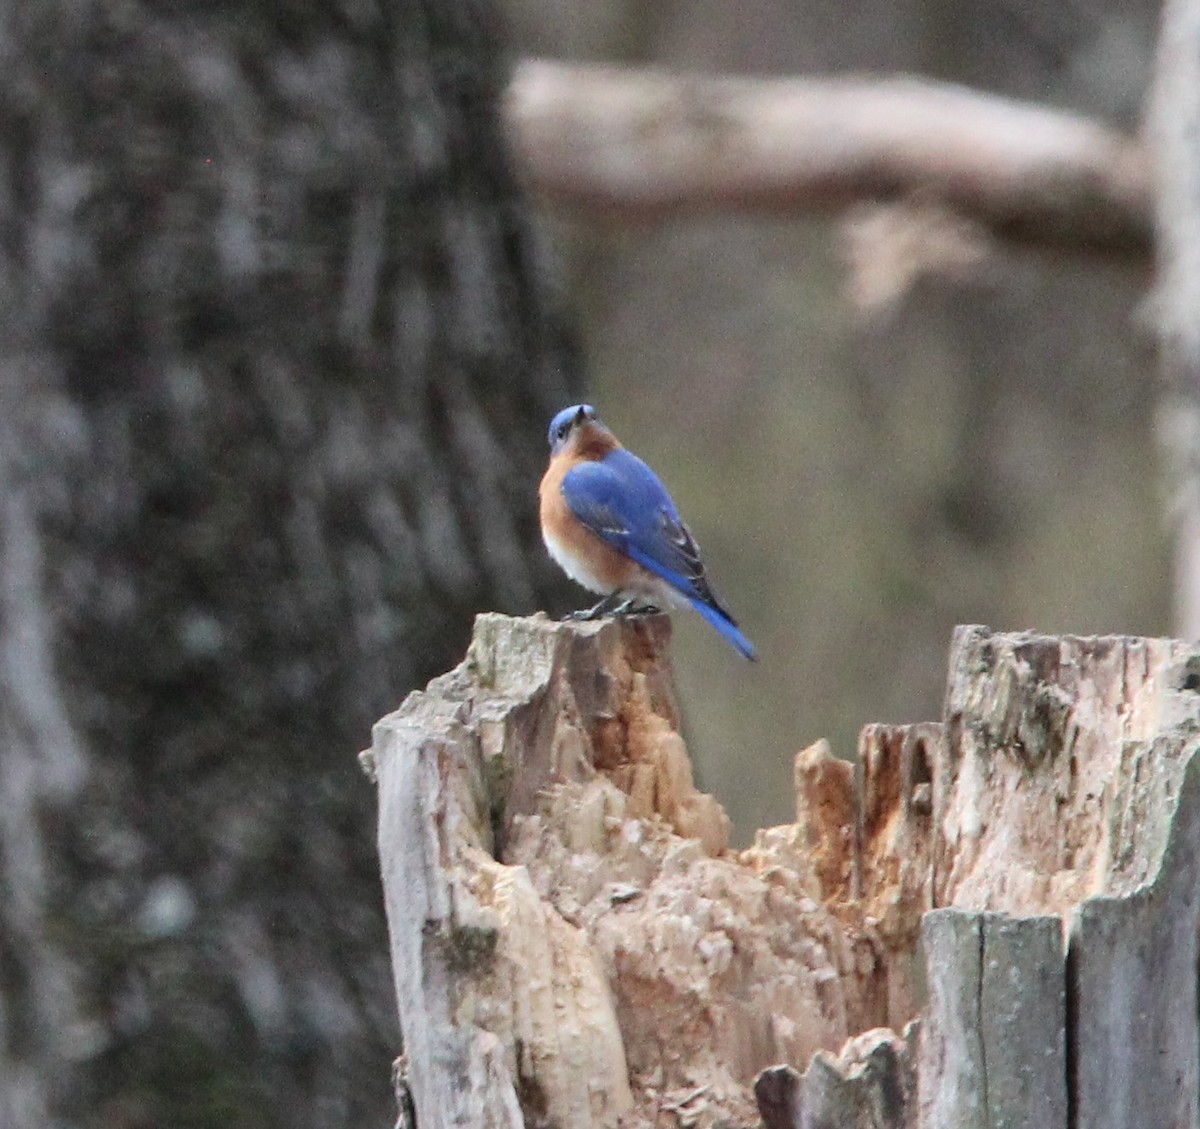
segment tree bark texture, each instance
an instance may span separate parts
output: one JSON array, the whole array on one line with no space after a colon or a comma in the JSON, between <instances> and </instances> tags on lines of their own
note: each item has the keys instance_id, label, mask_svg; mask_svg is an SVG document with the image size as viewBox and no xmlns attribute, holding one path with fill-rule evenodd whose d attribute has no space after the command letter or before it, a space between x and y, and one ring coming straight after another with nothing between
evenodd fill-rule
<instances>
[{"instance_id":1,"label":"tree bark texture","mask_svg":"<svg viewBox=\"0 0 1200 1129\"><path fill-rule=\"evenodd\" d=\"M795 757L796 823L760 831L749 849L730 851L721 806L695 789L678 729L663 616L581 624L480 616L466 661L379 723L366 764L378 780L380 849L397 993L408 1039L402 1086L421 1126L600 1126L758 1126L774 1129L1044 1126L1200 1125L1196 939L1200 931L1200 649L1167 639L1053 637L957 629L942 722L865 728L855 770L819 743Z\"/></svg>"},{"instance_id":2,"label":"tree bark texture","mask_svg":"<svg viewBox=\"0 0 1200 1129\"><path fill-rule=\"evenodd\" d=\"M557 589L540 552L531 503L546 420L575 384L573 356L539 240L513 182L495 113L504 80L485 6L466 0L181 7L8 0L0 6L0 931L0 1124L16 1129L50 1126L366 1126L391 1118L381 1071L398 1049L373 855L370 797L352 761L373 719L462 650L471 612L485 606L530 609Z\"/></svg>"}]
</instances>

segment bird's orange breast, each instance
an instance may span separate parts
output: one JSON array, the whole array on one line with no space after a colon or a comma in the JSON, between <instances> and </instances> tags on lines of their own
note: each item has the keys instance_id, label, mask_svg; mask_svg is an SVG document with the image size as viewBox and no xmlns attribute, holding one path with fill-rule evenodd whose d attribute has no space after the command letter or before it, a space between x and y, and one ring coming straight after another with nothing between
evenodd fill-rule
<instances>
[{"instance_id":1,"label":"bird's orange breast","mask_svg":"<svg viewBox=\"0 0 1200 1129\"><path fill-rule=\"evenodd\" d=\"M608 544L579 520L570 509L562 492L563 479L570 470L584 460L564 454L553 457L539 487L540 522L544 541L552 557L572 579L594 592L604 594L631 588L642 571L640 566Z\"/></svg>"}]
</instances>

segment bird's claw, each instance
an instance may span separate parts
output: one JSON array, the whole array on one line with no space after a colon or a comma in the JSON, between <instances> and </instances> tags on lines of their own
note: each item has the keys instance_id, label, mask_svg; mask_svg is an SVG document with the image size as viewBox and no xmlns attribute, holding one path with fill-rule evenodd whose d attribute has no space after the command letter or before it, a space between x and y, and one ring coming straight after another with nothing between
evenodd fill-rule
<instances>
[{"instance_id":1,"label":"bird's claw","mask_svg":"<svg viewBox=\"0 0 1200 1129\"><path fill-rule=\"evenodd\" d=\"M593 621L608 615L618 616L631 615L646 615L657 614L661 611L657 606L641 602L635 597L630 597L623 600L615 593L604 598L591 608L573 611L561 617L563 622Z\"/></svg>"},{"instance_id":2,"label":"bird's claw","mask_svg":"<svg viewBox=\"0 0 1200 1129\"><path fill-rule=\"evenodd\" d=\"M590 621L598 619L611 612L616 612L620 610L615 606L619 600L619 596L615 593L605 597L594 606L588 609L583 609L572 612L563 617L564 621Z\"/></svg>"},{"instance_id":3,"label":"bird's claw","mask_svg":"<svg viewBox=\"0 0 1200 1129\"><path fill-rule=\"evenodd\" d=\"M635 596L625 600L613 610L613 615L648 615L657 614L661 611L657 606L639 601Z\"/></svg>"}]
</instances>

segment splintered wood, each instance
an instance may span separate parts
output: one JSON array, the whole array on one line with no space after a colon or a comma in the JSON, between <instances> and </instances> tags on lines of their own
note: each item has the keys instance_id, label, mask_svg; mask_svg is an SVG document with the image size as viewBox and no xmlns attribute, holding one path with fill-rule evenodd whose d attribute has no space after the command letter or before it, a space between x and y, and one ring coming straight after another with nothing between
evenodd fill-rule
<instances>
[{"instance_id":1,"label":"splintered wood","mask_svg":"<svg viewBox=\"0 0 1200 1129\"><path fill-rule=\"evenodd\" d=\"M1191 754L1200 728L1200 651L1167 640L1046 638L962 628L955 634L944 723L864 729L854 768L820 742L795 757L796 823L759 831L748 850L730 850L728 819L715 799L697 791L679 728L664 616L567 623L481 615L467 660L379 723L368 762L379 787L379 842L405 1051L397 1088L419 1127L684 1127L689 1129L1034 1125L1066 1128L1069 1053L1080 1125L1197 1124L1196 945L1200 824Z\"/></svg>"}]
</instances>

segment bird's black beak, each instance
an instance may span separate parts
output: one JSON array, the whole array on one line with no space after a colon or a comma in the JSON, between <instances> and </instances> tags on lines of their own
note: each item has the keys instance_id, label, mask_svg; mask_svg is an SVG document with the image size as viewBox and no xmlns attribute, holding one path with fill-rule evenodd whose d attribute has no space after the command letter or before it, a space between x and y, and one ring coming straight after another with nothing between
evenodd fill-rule
<instances>
[{"instance_id":1,"label":"bird's black beak","mask_svg":"<svg viewBox=\"0 0 1200 1129\"><path fill-rule=\"evenodd\" d=\"M581 406L576 413L573 422L573 426L577 427L583 424L588 417L585 408Z\"/></svg>"}]
</instances>

